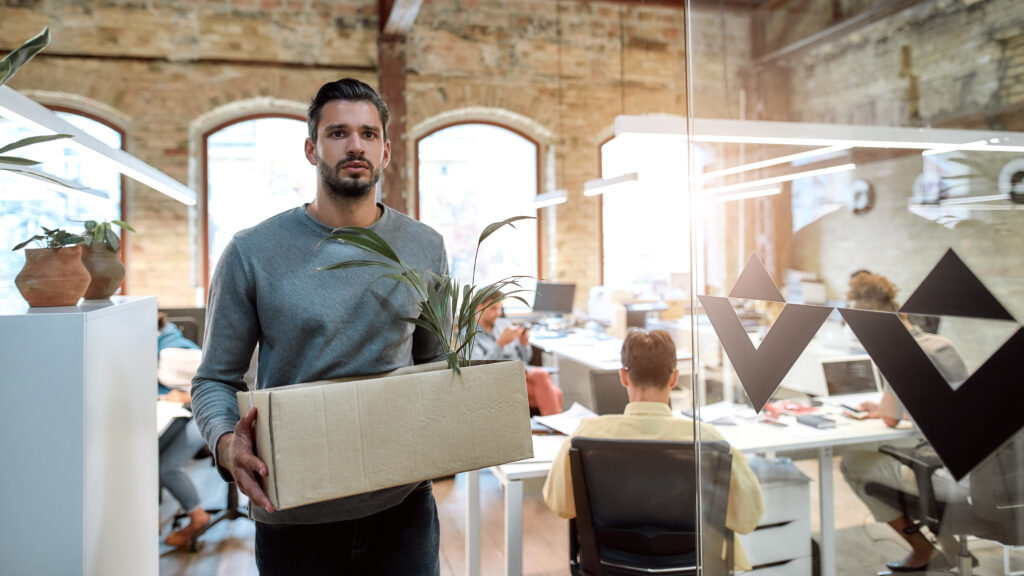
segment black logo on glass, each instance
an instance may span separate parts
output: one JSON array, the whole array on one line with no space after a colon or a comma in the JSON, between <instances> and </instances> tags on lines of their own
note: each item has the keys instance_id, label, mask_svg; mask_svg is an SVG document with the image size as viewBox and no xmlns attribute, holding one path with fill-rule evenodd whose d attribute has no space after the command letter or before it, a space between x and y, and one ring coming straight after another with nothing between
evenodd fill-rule
<instances>
[{"instance_id":1,"label":"black logo on glass","mask_svg":"<svg viewBox=\"0 0 1024 576\"><path fill-rule=\"evenodd\" d=\"M959 480L1024 427L1024 372L1018 359L1024 356L1024 328L1019 328L985 363L954 391L905 327L897 313L847 309L838 310L952 475ZM702 296L698 297L755 410L760 411L830 313L832 308L788 303L761 344L755 349L727 298ZM952 250L948 251L900 309L901 313L993 319L1017 322ZM756 255L752 255L729 297L786 302Z\"/></svg>"}]
</instances>

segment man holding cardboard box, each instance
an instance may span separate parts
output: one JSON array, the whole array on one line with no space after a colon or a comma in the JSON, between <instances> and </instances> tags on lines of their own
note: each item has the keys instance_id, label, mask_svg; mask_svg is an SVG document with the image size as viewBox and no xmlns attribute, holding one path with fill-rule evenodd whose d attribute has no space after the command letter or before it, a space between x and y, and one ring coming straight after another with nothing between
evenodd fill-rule
<instances>
[{"instance_id":1,"label":"man holding cardboard box","mask_svg":"<svg viewBox=\"0 0 1024 576\"><path fill-rule=\"evenodd\" d=\"M259 347L257 387L262 388L382 372L444 358L440 343L431 334L399 319L419 316L417 296L400 282L374 282L380 274L369 268L319 272L315 269L340 261L366 257L359 248L337 242L320 242L334 229L346 226L367 227L385 239L412 268L447 275L448 264L442 237L433 229L375 201L375 186L391 156L387 134L389 111L380 96L369 86L352 78L324 84L312 101L308 111L309 137L304 144L307 158L319 171L315 201L278 215L236 235L226 249L212 278L208 303L205 353L192 387L194 416L215 454L221 474L249 496L256 525L256 560L261 574L438 574L438 519L430 482L405 485L284 510L275 510L259 481L267 475L267 465L254 453L253 424L259 416L253 407L240 417L235 392L247 390L242 378L257 343Z\"/></svg>"}]
</instances>

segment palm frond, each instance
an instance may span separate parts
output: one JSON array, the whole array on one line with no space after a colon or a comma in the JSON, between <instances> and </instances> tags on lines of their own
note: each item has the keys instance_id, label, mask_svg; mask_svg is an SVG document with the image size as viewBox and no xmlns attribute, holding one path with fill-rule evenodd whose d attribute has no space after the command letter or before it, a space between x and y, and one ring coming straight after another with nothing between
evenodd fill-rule
<instances>
[{"instance_id":1,"label":"palm frond","mask_svg":"<svg viewBox=\"0 0 1024 576\"><path fill-rule=\"evenodd\" d=\"M48 25L37 35L4 57L0 62L0 86L4 85L25 64L48 45L50 41L50 35Z\"/></svg>"},{"instance_id":2,"label":"palm frond","mask_svg":"<svg viewBox=\"0 0 1024 576\"><path fill-rule=\"evenodd\" d=\"M8 152L31 145L55 140L59 139L70 138L72 135L64 134L54 134L50 135L44 135L28 137L0 147L0 154Z\"/></svg>"}]
</instances>

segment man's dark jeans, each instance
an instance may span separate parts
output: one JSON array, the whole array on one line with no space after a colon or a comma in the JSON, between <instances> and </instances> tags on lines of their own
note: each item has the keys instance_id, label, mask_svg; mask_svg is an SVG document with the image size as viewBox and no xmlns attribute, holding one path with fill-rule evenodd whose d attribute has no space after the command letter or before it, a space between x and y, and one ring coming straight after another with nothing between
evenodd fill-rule
<instances>
[{"instance_id":1,"label":"man's dark jeans","mask_svg":"<svg viewBox=\"0 0 1024 576\"><path fill-rule=\"evenodd\" d=\"M261 576L294 575L354 575L435 576L439 575L439 523L431 482L427 481L417 487L402 503L373 515L354 520L312 525L279 525L256 523L256 561Z\"/></svg>"}]
</instances>

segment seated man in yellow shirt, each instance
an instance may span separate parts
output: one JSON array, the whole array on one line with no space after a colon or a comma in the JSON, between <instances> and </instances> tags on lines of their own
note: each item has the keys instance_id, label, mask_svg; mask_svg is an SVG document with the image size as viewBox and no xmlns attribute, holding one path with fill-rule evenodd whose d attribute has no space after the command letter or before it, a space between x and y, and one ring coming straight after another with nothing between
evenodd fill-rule
<instances>
[{"instance_id":1,"label":"seated man in yellow shirt","mask_svg":"<svg viewBox=\"0 0 1024 576\"><path fill-rule=\"evenodd\" d=\"M573 435L598 438L644 439L668 441L694 441L694 421L674 416L670 407L670 393L678 379L675 344L667 332L660 330L649 332L634 330L628 334L622 346L620 378L628 393L629 402L623 415L613 414L582 420ZM732 465L726 524L728 528L739 534L747 534L755 529L764 511L764 503L759 483L743 455L731 447ZM543 489L543 496L547 506L560 516L569 519L576 516L568 452L572 440L567 439L555 459ZM735 540L735 569L751 569L741 543ZM713 441L724 439L710 424L700 423L700 440Z\"/></svg>"}]
</instances>

